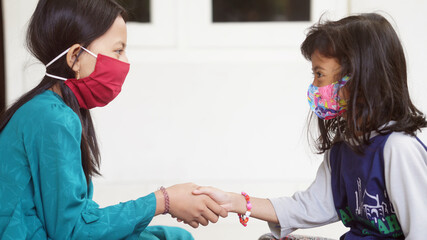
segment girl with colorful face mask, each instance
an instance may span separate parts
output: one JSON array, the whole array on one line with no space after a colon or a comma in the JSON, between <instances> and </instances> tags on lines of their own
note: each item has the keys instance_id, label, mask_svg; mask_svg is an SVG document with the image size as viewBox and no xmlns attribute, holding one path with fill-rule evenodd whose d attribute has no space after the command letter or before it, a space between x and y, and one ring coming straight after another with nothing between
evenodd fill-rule
<instances>
[{"instance_id":1,"label":"girl with colorful face mask","mask_svg":"<svg viewBox=\"0 0 427 240\"><path fill-rule=\"evenodd\" d=\"M403 49L396 33L388 21L379 14L362 14L344 18L338 21L330 21L320 22L309 29L307 36L301 47L302 53L312 64L314 79L308 89L308 97L313 119L317 121L319 133L315 143L319 153L324 154L324 161L320 166L315 180L306 191L296 193L291 197L285 197L265 199L252 197L247 194L228 193L211 187L201 187L193 193L209 195L229 211L238 213L241 223L246 226L251 216L268 221L272 234L269 239L283 238L298 228L311 228L339 221L350 229L340 239L426 239L427 229L423 223L427 209L427 148L416 136L417 131L427 126L425 116L411 102L407 86L406 63Z\"/></svg>"},{"instance_id":2,"label":"girl with colorful face mask","mask_svg":"<svg viewBox=\"0 0 427 240\"><path fill-rule=\"evenodd\" d=\"M191 193L197 186L193 184L181 184L159 190L136 200L102 208L92 200L93 188L91 178L99 174L100 154L89 109L96 107L103 107L113 100L120 92L130 67L125 53L127 38L124 9L112 0L40 0L30 22L27 35L28 46L33 55L46 66L46 74L39 85L24 95L0 116L0 239L164 239L172 236L176 239L193 239L190 233L180 228L164 227L147 227L153 217L162 213L177 217L194 227L218 221L218 215L226 216L226 211L207 196L196 196Z\"/></svg>"}]
</instances>

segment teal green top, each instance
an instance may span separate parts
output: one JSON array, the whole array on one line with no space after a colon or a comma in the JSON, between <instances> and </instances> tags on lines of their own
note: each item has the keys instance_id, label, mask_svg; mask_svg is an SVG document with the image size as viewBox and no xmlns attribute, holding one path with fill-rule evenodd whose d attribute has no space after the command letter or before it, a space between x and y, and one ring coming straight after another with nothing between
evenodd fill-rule
<instances>
[{"instance_id":1,"label":"teal green top","mask_svg":"<svg viewBox=\"0 0 427 240\"><path fill-rule=\"evenodd\" d=\"M81 154L80 147L82 128L78 116L65 104L60 96L48 90L32 99L17 110L7 125L0 134L0 239L116 239L131 238L139 236L150 222L155 214L156 204L154 193L136 200L122 203L104 208L100 208L92 199L93 188L91 184L87 186L85 177L81 162Z\"/></svg>"}]
</instances>

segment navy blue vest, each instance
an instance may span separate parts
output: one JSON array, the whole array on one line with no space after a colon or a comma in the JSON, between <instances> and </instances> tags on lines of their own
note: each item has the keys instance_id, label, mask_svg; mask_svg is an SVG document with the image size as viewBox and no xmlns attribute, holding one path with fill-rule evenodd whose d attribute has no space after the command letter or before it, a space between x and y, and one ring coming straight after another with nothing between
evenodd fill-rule
<instances>
[{"instance_id":1,"label":"navy blue vest","mask_svg":"<svg viewBox=\"0 0 427 240\"><path fill-rule=\"evenodd\" d=\"M345 226L350 228L350 231L343 235L341 239L349 240L356 239L404 239L403 233L391 202L387 194L384 176L384 159L383 152L384 146L390 134L386 135L378 135L371 139L372 143L366 147L364 155L360 155L354 152L346 143L342 142L333 146L330 152L331 180L334 203L338 215Z\"/></svg>"}]
</instances>

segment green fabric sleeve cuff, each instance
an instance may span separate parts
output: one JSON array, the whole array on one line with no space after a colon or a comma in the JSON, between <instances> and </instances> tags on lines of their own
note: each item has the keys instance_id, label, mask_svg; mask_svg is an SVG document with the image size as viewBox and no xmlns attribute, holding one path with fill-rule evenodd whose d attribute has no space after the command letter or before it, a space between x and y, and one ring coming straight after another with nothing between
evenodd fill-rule
<instances>
[{"instance_id":1,"label":"green fabric sleeve cuff","mask_svg":"<svg viewBox=\"0 0 427 240\"><path fill-rule=\"evenodd\" d=\"M154 192L144 197L138 198L140 199L135 200L135 207L136 215L139 216L144 216L138 224L138 228L143 228L145 229L152 220L155 214L157 201Z\"/></svg>"}]
</instances>

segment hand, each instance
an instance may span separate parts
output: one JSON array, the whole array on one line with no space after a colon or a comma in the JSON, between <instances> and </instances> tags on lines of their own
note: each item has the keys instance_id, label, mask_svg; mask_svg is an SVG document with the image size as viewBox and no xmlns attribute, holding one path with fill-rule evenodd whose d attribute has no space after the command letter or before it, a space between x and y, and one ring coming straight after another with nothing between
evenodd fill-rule
<instances>
[{"instance_id":1,"label":"hand","mask_svg":"<svg viewBox=\"0 0 427 240\"><path fill-rule=\"evenodd\" d=\"M199 195L203 194L208 196L212 199L222 207L229 212L234 210L233 201L234 201L233 196L235 196L230 193L228 193L216 188L212 187L198 187L197 189L193 191L193 194L198 195Z\"/></svg>"},{"instance_id":2,"label":"hand","mask_svg":"<svg viewBox=\"0 0 427 240\"><path fill-rule=\"evenodd\" d=\"M215 201L222 207L229 212L234 212L240 214L245 214L247 210L247 205L246 200L244 196L240 194L229 192L225 192L219 189L211 187L199 187L193 191L193 194L198 195L203 194L208 196ZM275 210L270 200L268 199L254 197L250 197L250 201L252 205L251 216L259 219L273 223L279 223Z\"/></svg>"},{"instance_id":3,"label":"hand","mask_svg":"<svg viewBox=\"0 0 427 240\"><path fill-rule=\"evenodd\" d=\"M175 185L166 189L169 196L170 202L170 214L175 217L183 221L196 229L200 225L207 226L209 222L217 223L219 216L225 217L228 215L227 211L218 204L212 199L205 195L193 195L192 193L198 186L194 184L190 183L182 184Z\"/></svg>"}]
</instances>

